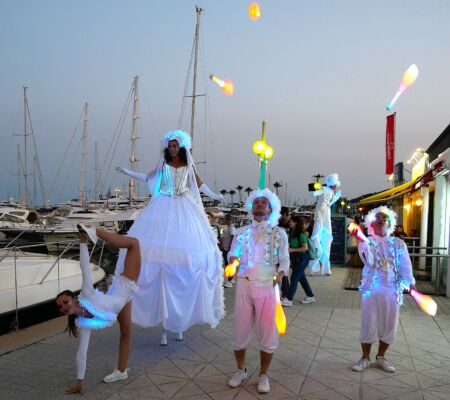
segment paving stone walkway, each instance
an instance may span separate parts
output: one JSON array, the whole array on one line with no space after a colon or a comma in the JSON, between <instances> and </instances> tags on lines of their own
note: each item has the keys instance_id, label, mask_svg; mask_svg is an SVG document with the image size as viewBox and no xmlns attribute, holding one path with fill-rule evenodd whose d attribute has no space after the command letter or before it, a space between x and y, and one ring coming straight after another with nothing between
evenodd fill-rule
<instances>
[{"instance_id":1,"label":"paving stone walkway","mask_svg":"<svg viewBox=\"0 0 450 400\"><path fill-rule=\"evenodd\" d=\"M118 338L118 326L92 333L83 399L105 399L114 400L183 398L188 399L238 399L336 399L409 399L450 399L450 318L446 312L439 312L435 318L427 317L412 303L402 308L397 339L386 356L397 368L396 374L389 374L375 367L360 373L353 372L350 365L360 357L360 347L357 339L359 331L359 292L343 290L346 268L335 268L331 277L311 277L310 282L318 301L314 304L302 305L298 301L304 294L299 286L295 306L285 309L289 325L286 336L281 338L279 350L275 353L270 372L272 391L267 395L259 395L256 389L259 358L257 343L253 341L248 352L248 367L250 378L238 389L229 389L226 383L236 368L231 343L233 321L232 312L234 289L225 289L228 315L215 330L197 326L185 333L185 341L177 342L174 335L169 336L169 344L166 348L159 345L159 329L134 329L133 345L129 363L130 371L128 380L110 384L103 384L100 379L114 368L116 362ZM62 333L0 356L0 399L55 399L78 398L78 395L66 396L63 390L75 382L75 354L78 342ZM450 299L438 298L440 309L449 309Z\"/></svg>"}]
</instances>

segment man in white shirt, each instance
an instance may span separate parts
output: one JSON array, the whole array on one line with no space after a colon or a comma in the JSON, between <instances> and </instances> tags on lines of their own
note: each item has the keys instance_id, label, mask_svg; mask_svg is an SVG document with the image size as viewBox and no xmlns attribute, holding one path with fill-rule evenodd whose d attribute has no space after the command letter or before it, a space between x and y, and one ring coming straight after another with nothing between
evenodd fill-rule
<instances>
[{"instance_id":1,"label":"man in white shirt","mask_svg":"<svg viewBox=\"0 0 450 400\"><path fill-rule=\"evenodd\" d=\"M254 327L260 346L260 368L257 388L259 393L267 393L271 390L267 373L273 354L278 347L278 334L275 322L276 302L274 284L281 284L282 277L288 274L289 268L288 238L284 230L277 226L280 215L280 202L277 196L267 189L252 192L246 201L246 205L253 215L252 224L238 229L232 243L228 256L230 263L237 259L240 263L236 288L234 311L234 351L238 368L227 384L231 387L237 387L247 378L246 363L246 350L251 340ZM277 272L276 264L280 264Z\"/></svg>"},{"instance_id":2,"label":"man in white shirt","mask_svg":"<svg viewBox=\"0 0 450 400\"><path fill-rule=\"evenodd\" d=\"M232 218L231 214L226 214L225 219L225 223L227 227L225 230L221 239L220 246L223 256L224 262L224 266L228 265L228 261L227 257L234 237L236 233L236 229L232 222ZM230 277L230 280L226 279L224 281L224 286L228 288L233 287Z\"/></svg>"}]
</instances>

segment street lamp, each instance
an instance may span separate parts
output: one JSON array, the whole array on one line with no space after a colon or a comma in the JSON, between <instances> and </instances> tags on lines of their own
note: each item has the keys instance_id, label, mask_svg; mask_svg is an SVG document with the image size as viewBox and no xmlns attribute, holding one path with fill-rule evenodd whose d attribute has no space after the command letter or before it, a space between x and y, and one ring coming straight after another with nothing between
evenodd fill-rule
<instances>
[{"instance_id":1,"label":"street lamp","mask_svg":"<svg viewBox=\"0 0 450 400\"><path fill-rule=\"evenodd\" d=\"M259 157L259 161L261 168L260 172L259 189L264 189L265 185L265 172L267 167L267 163L269 159L273 156L274 152L273 148L266 143L265 120L262 123L262 133L261 140L254 141L253 148L253 152Z\"/></svg>"}]
</instances>

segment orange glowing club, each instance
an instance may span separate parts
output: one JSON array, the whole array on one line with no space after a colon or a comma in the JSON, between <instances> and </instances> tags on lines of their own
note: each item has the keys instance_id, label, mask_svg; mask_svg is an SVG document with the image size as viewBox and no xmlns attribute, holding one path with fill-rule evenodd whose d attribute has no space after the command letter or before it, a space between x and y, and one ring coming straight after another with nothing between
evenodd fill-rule
<instances>
[{"instance_id":1,"label":"orange glowing club","mask_svg":"<svg viewBox=\"0 0 450 400\"><path fill-rule=\"evenodd\" d=\"M250 20L255 21L259 20L261 16L261 10L259 5L257 2L253 2L249 5L248 9L248 13Z\"/></svg>"},{"instance_id":2,"label":"orange glowing club","mask_svg":"<svg viewBox=\"0 0 450 400\"><path fill-rule=\"evenodd\" d=\"M278 283L277 283L274 288L275 288L276 302L276 311L275 320L277 329L280 336L284 336L286 332L287 321L284 312L280 299L280 289Z\"/></svg>"},{"instance_id":3,"label":"orange glowing club","mask_svg":"<svg viewBox=\"0 0 450 400\"><path fill-rule=\"evenodd\" d=\"M414 289L411 289L410 292L411 295L417 303L420 309L430 316L435 316L437 311L437 305L435 301L433 300L431 296L427 295L424 294Z\"/></svg>"},{"instance_id":4,"label":"orange glowing club","mask_svg":"<svg viewBox=\"0 0 450 400\"><path fill-rule=\"evenodd\" d=\"M235 276L237 268L238 266L239 268L240 263L239 259L234 259L233 262L227 265L224 271L224 274L227 279L229 279Z\"/></svg>"},{"instance_id":5,"label":"orange glowing club","mask_svg":"<svg viewBox=\"0 0 450 400\"><path fill-rule=\"evenodd\" d=\"M368 239L364 234L361 227L357 224L352 222L352 223L349 224L348 229L349 233L355 236L358 240L366 242L368 241Z\"/></svg>"},{"instance_id":6,"label":"orange glowing club","mask_svg":"<svg viewBox=\"0 0 450 400\"><path fill-rule=\"evenodd\" d=\"M234 85L232 81L227 79L228 80L223 80L211 74L210 77L211 80L217 83L222 90L224 94L228 96L232 96L234 92Z\"/></svg>"}]
</instances>

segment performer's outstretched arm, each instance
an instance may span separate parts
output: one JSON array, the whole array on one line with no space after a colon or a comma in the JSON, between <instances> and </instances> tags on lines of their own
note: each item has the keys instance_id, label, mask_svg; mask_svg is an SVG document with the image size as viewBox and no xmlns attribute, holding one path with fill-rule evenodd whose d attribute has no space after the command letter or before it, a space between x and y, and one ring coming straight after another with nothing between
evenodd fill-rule
<instances>
[{"instance_id":1,"label":"performer's outstretched arm","mask_svg":"<svg viewBox=\"0 0 450 400\"><path fill-rule=\"evenodd\" d=\"M150 179L156 174L156 170L154 170L147 174L143 173L135 172L122 167L116 167L116 171L134 178L140 181L146 182Z\"/></svg>"},{"instance_id":2,"label":"performer's outstretched arm","mask_svg":"<svg viewBox=\"0 0 450 400\"><path fill-rule=\"evenodd\" d=\"M214 193L200 178L196 173L195 175L196 181L200 192L204 193L205 194L214 200L224 201L224 198L222 195Z\"/></svg>"}]
</instances>

